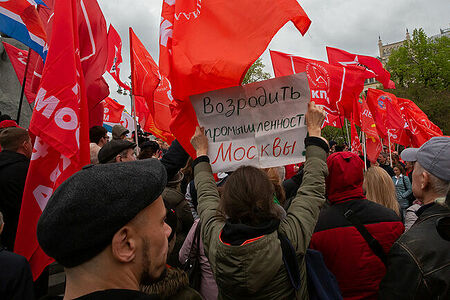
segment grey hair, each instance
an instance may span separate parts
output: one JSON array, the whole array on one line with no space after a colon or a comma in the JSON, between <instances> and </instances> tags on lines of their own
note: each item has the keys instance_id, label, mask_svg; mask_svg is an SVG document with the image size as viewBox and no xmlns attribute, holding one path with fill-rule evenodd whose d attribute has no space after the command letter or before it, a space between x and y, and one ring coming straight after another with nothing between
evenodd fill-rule
<instances>
[{"instance_id":1,"label":"grey hair","mask_svg":"<svg viewBox=\"0 0 450 300\"><path fill-rule=\"evenodd\" d=\"M3 215L1 211L0 212L0 227L3 223L4 225L3 216Z\"/></svg>"},{"instance_id":2,"label":"grey hair","mask_svg":"<svg viewBox=\"0 0 450 300\"><path fill-rule=\"evenodd\" d=\"M418 172L425 172L429 175L430 181L431 190L434 191L437 195L442 196L446 196L449 191L450 185L450 181L446 181L439 178L427 171L417 162L416 163L414 167L419 168Z\"/></svg>"}]
</instances>

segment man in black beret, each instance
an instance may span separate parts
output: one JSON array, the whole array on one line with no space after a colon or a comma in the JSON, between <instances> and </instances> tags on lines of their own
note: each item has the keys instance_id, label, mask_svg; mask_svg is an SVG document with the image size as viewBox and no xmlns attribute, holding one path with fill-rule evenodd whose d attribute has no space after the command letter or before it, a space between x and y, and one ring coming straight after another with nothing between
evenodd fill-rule
<instances>
[{"instance_id":1,"label":"man in black beret","mask_svg":"<svg viewBox=\"0 0 450 300\"><path fill-rule=\"evenodd\" d=\"M98 154L98 159L100 164L123 162L136 161L136 156L134 151L136 144L126 140L112 140L104 145L100 150Z\"/></svg>"},{"instance_id":2,"label":"man in black beret","mask_svg":"<svg viewBox=\"0 0 450 300\"><path fill-rule=\"evenodd\" d=\"M166 169L156 158L125 163L90 165L73 175L60 185L51 197L38 222L37 231L38 240L44 252L65 267L66 279L65 299L158 299L153 296L145 295L138 291L141 284L150 284L164 273L168 247L168 238L172 230L165 222L166 211L161 194L167 183Z\"/></svg>"}]
</instances>

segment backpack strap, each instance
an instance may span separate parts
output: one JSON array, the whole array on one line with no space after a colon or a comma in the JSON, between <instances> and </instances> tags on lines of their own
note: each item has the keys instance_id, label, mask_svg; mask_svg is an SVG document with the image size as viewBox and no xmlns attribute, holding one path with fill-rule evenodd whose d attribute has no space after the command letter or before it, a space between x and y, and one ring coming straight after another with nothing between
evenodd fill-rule
<instances>
[{"instance_id":1,"label":"backpack strap","mask_svg":"<svg viewBox=\"0 0 450 300\"><path fill-rule=\"evenodd\" d=\"M301 283L300 280L300 270L298 261L295 250L290 241L284 234L278 231L278 239L280 240L280 244L282 252L282 256L283 262L285 266L287 274L291 283L291 284L295 291L299 291Z\"/></svg>"},{"instance_id":2,"label":"backpack strap","mask_svg":"<svg viewBox=\"0 0 450 300\"><path fill-rule=\"evenodd\" d=\"M371 249L374 253L377 257L378 256L385 266L387 265L387 257L382 247L378 241L372 236L361 222L356 216L352 210L348 209L344 214L344 216L359 232L366 241Z\"/></svg>"}]
</instances>

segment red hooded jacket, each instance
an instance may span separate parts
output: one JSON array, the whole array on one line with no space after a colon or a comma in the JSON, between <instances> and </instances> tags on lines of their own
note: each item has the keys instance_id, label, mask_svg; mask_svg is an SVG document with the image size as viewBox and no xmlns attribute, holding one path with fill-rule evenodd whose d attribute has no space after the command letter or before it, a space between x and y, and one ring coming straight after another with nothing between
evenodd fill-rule
<instances>
[{"instance_id":1,"label":"red hooded jacket","mask_svg":"<svg viewBox=\"0 0 450 300\"><path fill-rule=\"evenodd\" d=\"M311 248L322 252L326 265L336 277L344 299L378 299L378 286L386 271L385 267L381 260L375 255L359 232L343 215L350 208L373 237L380 243L387 254L392 245L403 232L404 227L400 219L394 211L371 201L365 199L362 187L363 181L363 162L357 155L350 152L338 152L329 156L327 160L329 175L326 180L326 188L328 200L330 205L322 209L310 244Z\"/></svg>"}]
</instances>

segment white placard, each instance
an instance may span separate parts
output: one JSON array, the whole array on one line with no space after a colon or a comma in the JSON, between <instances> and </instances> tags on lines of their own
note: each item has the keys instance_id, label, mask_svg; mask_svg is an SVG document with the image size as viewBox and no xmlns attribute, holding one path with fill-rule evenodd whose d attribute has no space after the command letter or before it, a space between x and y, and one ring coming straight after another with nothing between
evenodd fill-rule
<instances>
[{"instance_id":1,"label":"white placard","mask_svg":"<svg viewBox=\"0 0 450 300\"><path fill-rule=\"evenodd\" d=\"M251 165L262 168L281 166L300 162L305 160L304 153L304 139L307 133L305 118L307 104L310 100L310 92L306 73L300 73L276 78L241 86L217 90L189 97L196 112L199 124L205 128L205 132L209 140L209 151L208 155L214 172L225 171L232 171L243 165Z\"/></svg>"}]
</instances>

